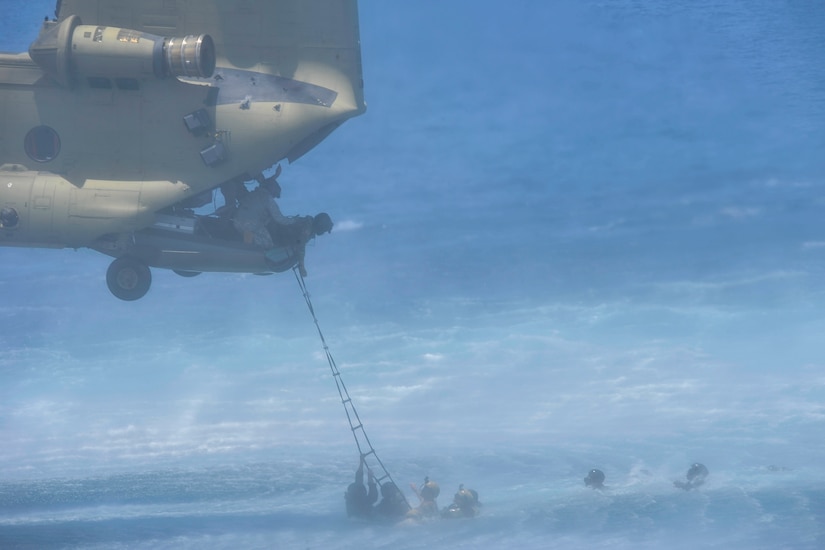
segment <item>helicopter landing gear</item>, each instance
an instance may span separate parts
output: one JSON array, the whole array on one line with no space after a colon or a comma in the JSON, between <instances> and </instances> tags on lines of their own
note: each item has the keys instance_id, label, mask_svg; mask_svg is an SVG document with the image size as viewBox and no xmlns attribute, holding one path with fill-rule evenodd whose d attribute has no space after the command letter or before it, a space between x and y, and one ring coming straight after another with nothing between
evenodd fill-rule
<instances>
[{"instance_id":1,"label":"helicopter landing gear","mask_svg":"<svg viewBox=\"0 0 825 550\"><path fill-rule=\"evenodd\" d=\"M134 301L144 296L150 288L151 282L151 273L147 265L137 259L126 256L115 259L108 268L106 278L108 288L116 298L127 301Z\"/></svg>"}]
</instances>

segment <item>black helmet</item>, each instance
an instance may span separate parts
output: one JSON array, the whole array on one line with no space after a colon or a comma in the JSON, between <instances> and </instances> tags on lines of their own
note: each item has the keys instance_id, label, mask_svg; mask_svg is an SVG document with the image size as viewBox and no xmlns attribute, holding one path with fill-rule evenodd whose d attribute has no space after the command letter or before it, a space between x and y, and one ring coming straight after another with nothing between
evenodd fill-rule
<instances>
[{"instance_id":1,"label":"black helmet","mask_svg":"<svg viewBox=\"0 0 825 550\"><path fill-rule=\"evenodd\" d=\"M709 471L703 464L699 463L694 463L688 471L686 476L689 481L692 481L697 478L700 480L702 480L708 475Z\"/></svg>"},{"instance_id":2,"label":"black helmet","mask_svg":"<svg viewBox=\"0 0 825 550\"><path fill-rule=\"evenodd\" d=\"M602 486L605 480L605 474L601 470L597 469L591 469L588 474L586 478L584 478L584 482L586 486L598 487Z\"/></svg>"},{"instance_id":3,"label":"black helmet","mask_svg":"<svg viewBox=\"0 0 825 550\"><path fill-rule=\"evenodd\" d=\"M333 223L330 216L326 213L323 212L316 215L313 220L313 233L317 236L327 233L331 232L334 224Z\"/></svg>"}]
</instances>

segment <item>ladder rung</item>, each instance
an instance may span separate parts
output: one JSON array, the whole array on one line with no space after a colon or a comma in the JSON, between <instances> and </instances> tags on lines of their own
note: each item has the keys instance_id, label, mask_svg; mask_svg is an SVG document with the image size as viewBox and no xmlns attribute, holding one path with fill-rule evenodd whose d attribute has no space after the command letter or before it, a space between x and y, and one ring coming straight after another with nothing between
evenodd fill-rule
<instances>
[{"instance_id":1,"label":"ladder rung","mask_svg":"<svg viewBox=\"0 0 825 550\"><path fill-rule=\"evenodd\" d=\"M383 475L374 478L379 484L388 479L392 481L389 473L381 461L369 440L344 383L343 378L334 360L322 333L319 323L310 299L310 294L296 265L293 270L297 278L310 313L314 321L332 373L336 383L341 401L344 406L351 429L355 438L355 442L360 453L362 446L362 442L369 446L369 451L361 454L362 459L370 455L374 456ZM398 493L409 508L409 503L403 493ZM363 434L359 437L355 432L361 429ZM356 419L357 425L353 426L352 418Z\"/></svg>"}]
</instances>

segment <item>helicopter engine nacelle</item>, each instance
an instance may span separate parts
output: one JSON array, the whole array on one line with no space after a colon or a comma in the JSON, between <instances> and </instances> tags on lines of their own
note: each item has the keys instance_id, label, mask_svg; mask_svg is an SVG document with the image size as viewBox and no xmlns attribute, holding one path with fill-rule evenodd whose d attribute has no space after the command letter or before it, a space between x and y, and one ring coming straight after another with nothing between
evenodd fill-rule
<instances>
[{"instance_id":1,"label":"helicopter engine nacelle","mask_svg":"<svg viewBox=\"0 0 825 550\"><path fill-rule=\"evenodd\" d=\"M215 69L216 59L214 42L209 35L178 37L164 37L134 30L106 26L82 25L79 16L69 17L59 24L46 22L40 36L29 48L29 55L36 63L62 85L70 87L76 77L133 78L152 76L159 78L182 76L187 77L210 77Z\"/></svg>"}]
</instances>

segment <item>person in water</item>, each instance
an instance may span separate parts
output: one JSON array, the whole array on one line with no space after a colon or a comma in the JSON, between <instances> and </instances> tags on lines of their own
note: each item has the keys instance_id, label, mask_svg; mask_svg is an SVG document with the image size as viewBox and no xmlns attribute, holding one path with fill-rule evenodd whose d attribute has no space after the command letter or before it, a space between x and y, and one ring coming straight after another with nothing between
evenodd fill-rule
<instances>
[{"instance_id":1,"label":"person in water","mask_svg":"<svg viewBox=\"0 0 825 550\"><path fill-rule=\"evenodd\" d=\"M597 469L591 469L588 474L584 479L585 485L593 489L604 489L605 474L601 470Z\"/></svg>"},{"instance_id":2,"label":"person in water","mask_svg":"<svg viewBox=\"0 0 825 550\"><path fill-rule=\"evenodd\" d=\"M471 518L477 516L479 512L480 504L478 497L478 493L474 490L464 488L463 483L459 488L458 492L454 496L454 500L449 506L442 511L441 516L446 519Z\"/></svg>"},{"instance_id":3,"label":"person in water","mask_svg":"<svg viewBox=\"0 0 825 550\"><path fill-rule=\"evenodd\" d=\"M373 517L380 521L394 522L403 519L411 509L400 490L395 483L388 481L381 484L381 500L373 509Z\"/></svg>"},{"instance_id":4,"label":"person in water","mask_svg":"<svg viewBox=\"0 0 825 550\"><path fill-rule=\"evenodd\" d=\"M694 463L689 469L686 474L686 481L675 481L673 486L688 491L697 488L702 485L703 485L709 473L708 469L702 463Z\"/></svg>"},{"instance_id":5,"label":"person in water","mask_svg":"<svg viewBox=\"0 0 825 550\"><path fill-rule=\"evenodd\" d=\"M372 471L368 469L368 490L364 484L364 469L365 463L363 454L360 459L360 463L355 475L355 481L349 485L345 494L345 501L347 516L365 519L372 517L372 506L376 501L378 497L377 487L373 475Z\"/></svg>"},{"instance_id":6,"label":"person in water","mask_svg":"<svg viewBox=\"0 0 825 550\"><path fill-rule=\"evenodd\" d=\"M410 510L407 514L407 518L416 519L426 519L438 516L438 508L436 500L440 492L440 488L436 482L430 480L429 477L425 477L423 485L419 488L413 483L409 484L421 503L417 507Z\"/></svg>"}]
</instances>

